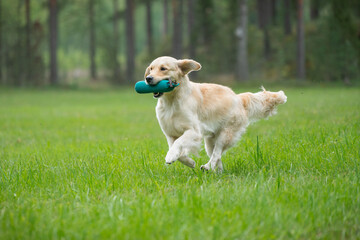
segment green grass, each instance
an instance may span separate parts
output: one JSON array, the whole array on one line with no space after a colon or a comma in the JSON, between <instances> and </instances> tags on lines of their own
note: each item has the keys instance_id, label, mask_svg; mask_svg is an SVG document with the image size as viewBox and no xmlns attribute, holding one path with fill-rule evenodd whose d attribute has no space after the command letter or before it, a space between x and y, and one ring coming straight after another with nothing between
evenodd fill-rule
<instances>
[{"instance_id":1,"label":"green grass","mask_svg":"<svg viewBox=\"0 0 360 240\"><path fill-rule=\"evenodd\" d=\"M278 115L250 126L240 142L223 156L225 170L223 174L199 171L199 166L208 160L204 150L196 158L197 166L194 171L177 162L170 166L164 165L167 145L156 120L154 109L156 102L150 95L136 95L132 89L106 91L0 90L0 239L360 239L360 233L360 89L336 87L284 88L289 101L278 109Z\"/></svg>"}]
</instances>

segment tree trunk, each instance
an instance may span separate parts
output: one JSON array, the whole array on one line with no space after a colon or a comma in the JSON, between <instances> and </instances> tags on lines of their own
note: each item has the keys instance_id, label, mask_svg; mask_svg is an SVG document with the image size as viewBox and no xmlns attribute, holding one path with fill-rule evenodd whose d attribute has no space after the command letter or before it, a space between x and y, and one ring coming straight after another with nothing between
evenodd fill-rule
<instances>
[{"instance_id":1,"label":"tree trunk","mask_svg":"<svg viewBox=\"0 0 360 240\"><path fill-rule=\"evenodd\" d=\"M119 62L117 58L119 50L119 23L118 25L119 19L119 15L118 0L113 0L114 16L113 22L113 26L114 46L114 51L113 58L114 56L113 63L114 61L113 77L114 83L119 83L121 82L120 75L120 66Z\"/></svg>"},{"instance_id":2,"label":"tree trunk","mask_svg":"<svg viewBox=\"0 0 360 240\"><path fill-rule=\"evenodd\" d=\"M22 8L22 1L18 1L17 6L17 18L16 25L17 31L16 52L16 57L12 60L14 60L14 66L15 66L12 72L12 76L11 76L14 80L15 86L23 86L24 84L24 71L26 63L24 62L26 61L24 51L24 34L22 22L22 16L21 12Z\"/></svg>"},{"instance_id":3,"label":"tree trunk","mask_svg":"<svg viewBox=\"0 0 360 240\"><path fill-rule=\"evenodd\" d=\"M310 5L310 16L311 20L315 20L318 19L319 15L319 0L311 0Z\"/></svg>"},{"instance_id":4,"label":"tree trunk","mask_svg":"<svg viewBox=\"0 0 360 240\"><path fill-rule=\"evenodd\" d=\"M188 40L189 38L188 46L188 50L189 58L190 58L194 59L196 54L196 40L194 28L195 19L194 18L194 1L196 0L188 0L188 7L187 5L188 11Z\"/></svg>"},{"instance_id":5,"label":"tree trunk","mask_svg":"<svg viewBox=\"0 0 360 240\"><path fill-rule=\"evenodd\" d=\"M224 52L222 64L221 68L225 71L230 71L234 72L234 76L238 77L237 76L238 62L238 38L236 32L237 27L238 29L239 22L239 18L241 15L241 9L240 5L239 0L229 0L225 9L227 16L224 20L229 22L226 33L230 36L225 39L224 44L227 47L224 47Z\"/></svg>"},{"instance_id":6,"label":"tree trunk","mask_svg":"<svg viewBox=\"0 0 360 240\"><path fill-rule=\"evenodd\" d=\"M268 27L267 25L264 29L264 39L263 37L264 43L263 41L264 45L264 55L265 59L269 60L271 56L271 50L270 39Z\"/></svg>"},{"instance_id":7,"label":"tree trunk","mask_svg":"<svg viewBox=\"0 0 360 240\"><path fill-rule=\"evenodd\" d=\"M209 50L212 46L213 38L215 29L214 22L214 5L212 0L199 0L199 7L201 10L197 13L199 14L198 18L201 24L202 36L202 43L205 47L205 49Z\"/></svg>"},{"instance_id":8,"label":"tree trunk","mask_svg":"<svg viewBox=\"0 0 360 240\"><path fill-rule=\"evenodd\" d=\"M132 0L126 0L126 44L127 48L126 49L127 62L126 75L127 79L131 84L135 81L134 77L135 57L135 44L134 23L134 1Z\"/></svg>"},{"instance_id":9,"label":"tree trunk","mask_svg":"<svg viewBox=\"0 0 360 240\"><path fill-rule=\"evenodd\" d=\"M169 22L168 17L168 0L164 0L163 3L163 37L167 37L168 35L168 20Z\"/></svg>"},{"instance_id":10,"label":"tree trunk","mask_svg":"<svg viewBox=\"0 0 360 240\"><path fill-rule=\"evenodd\" d=\"M3 0L0 0L0 80L3 85L7 85L8 84L7 79L8 81L8 76L9 72L7 67L9 62L8 57L7 45L7 41L4 32L4 28L5 22L3 18Z\"/></svg>"},{"instance_id":11,"label":"tree trunk","mask_svg":"<svg viewBox=\"0 0 360 240\"><path fill-rule=\"evenodd\" d=\"M172 1L173 13L173 42L172 53L173 57L177 58L181 58L182 56L183 51L182 46L182 32L183 34L182 27L182 10L183 0L174 0Z\"/></svg>"},{"instance_id":12,"label":"tree trunk","mask_svg":"<svg viewBox=\"0 0 360 240\"><path fill-rule=\"evenodd\" d=\"M271 45L269 31L270 24L272 20L272 16L271 13L272 9L271 7L271 3L269 0L265 0L264 9L265 20L264 29L264 54L265 58L269 60L271 56Z\"/></svg>"},{"instance_id":13,"label":"tree trunk","mask_svg":"<svg viewBox=\"0 0 360 240\"><path fill-rule=\"evenodd\" d=\"M2 0L0 0L0 83L4 85L5 85L5 82L3 74L3 54L4 56L3 49L3 34L2 27L3 29L2 12Z\"/></svg>"},{"instance_id":14,"label":"tree trunk","mask_svg":"<svg viewBox=\"0 0 360 240\"><path fill-rule=\"evenodd\" d=\"M264 4L263 0L257 0L257 4L256 4L258 25L259 29L263 29L265 23L263 10L264 6L263 4Z\"/></svg>"},{"instance_id":15,"label":"tree trunk","mask_svg":"<svg viewBox=\"0 0 360 240\"><path fill-rule=\"evenodd\" d=\"M241 81L245 81L248 80L249 76L248 71L247 50L247 22L248 24L247 15L248 15L247 10L247 0L238 0L239 3L240 15L238 18L238 26L236 30L236 34L238 39L237 58L238 65L236 74L238 79Z\"/></svg>"},{"instance_id":16,"label":"tree trunk","mask_svg":"<svg viewBox=\"0 0 360 240\"><path fill-rule=\"evenodd\" d=\"M151 56L153 52L152 32L152 22L151 5L151 1L153 0L146 0L146 17L147 41L148 54Z\"/></svg>"},{"instance_id":17,"label":"tree trunk","mask_svg":"<svg viewBox=\"0 0 360 240\"><path fill-rule=\"evenodd\" d=\"M304 31L303 6L303 0L297 0L297 78L300 80L305 80L306 75L305 66L305 48Z\"/></svg>"},{"instance_id":18,"label":"tree trunk","mask_svg":"<svg viewBox=\"0 0 360 240\"><path fill-rule=\"evenodd\" d=\"M32 66L31 68L32 63L31 52L31 18L30 14L31 14L30 4L30 0L25 0L25 6L26 24L26 80L30 82L32 82L31 75L32 75L31 72Z\"/></svg>"},{"instance_id":19,"label":"tree trunk","mask_svg":"<svg viewBox=\"0 0 360 240\"><path fill-rule=\"evenodd\" d=\"M271 20L271 4L270 0L258 0L257 2L258 20L259 28L263 30L263 52L265 59L269 59L271 54L271 49L269 32L268 31L269 23Z\"/></svg>"},{"instance_id":20,"label":"tree trunk","mask_svg":"<svg viewBox=\"0 0 360 240\"><path fill-rule=\"evenodd\" d=\"M277 22L277 5L276 0L271 0L271 17L270 17L272 21L272 22L275 26Z\"/></svg>"},{"instance_id":21,"label":"tree trunk","mask_svg":"<svg viewBox=\"0 0 360 240\"><path fill-rule=\"evenodd\" d=\"M57 10L57 0L49 0L49 37L50 57L50 84L53 85L57 85L58 83L58 79L57 58L57 39L58 31Z\"/></svg>"},{"instance_id":22,"label":"tree trunk","mask_svg":"<svg viewBox=\"0 0 360 240\"><path fill-rule=\"evenodd\" d=\"M95 27L94 18L95 14L94 9L94 0L89 0L89 26L90 34L89 38L90 42L89 46L90 58L90 75L92 80L96 80L97 76L96 65L95 58L96 60L96 42Z\"/></svg>"},{"instance_id":23,"label":"tree trunk","mask_svg":"<svg viewBox=\"0 0 360 240\"><path fill-rule=\"evenodd\" d=\"M283 0L284 8L284 15L283 13L284 21L284 31L285 35L290 35L291 33L291 7L290 5L291 1L289 0Z\"/></svg>"}]
</instances>

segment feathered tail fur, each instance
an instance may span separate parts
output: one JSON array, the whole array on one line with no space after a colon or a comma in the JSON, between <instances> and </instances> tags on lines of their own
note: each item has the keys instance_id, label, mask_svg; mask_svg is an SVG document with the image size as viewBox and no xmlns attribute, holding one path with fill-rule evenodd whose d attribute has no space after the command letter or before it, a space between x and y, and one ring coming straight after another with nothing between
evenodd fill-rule
<instances>
[{"instance_id":1,"label":"feathered tail fur","mask_svg":"<svg viewBox=\"0 0 360 240\"><path fill-rule=\"evenodd\" d=\"M287 102L287 97L283 91L274 92L266 91L264 87L261 87L262 91L255 93L249 93L251 92L239 94L238 95L250 121L254 121L271 116L276 114L276 108L279 104L283 104Z\"/></svg>"}]
</instances>

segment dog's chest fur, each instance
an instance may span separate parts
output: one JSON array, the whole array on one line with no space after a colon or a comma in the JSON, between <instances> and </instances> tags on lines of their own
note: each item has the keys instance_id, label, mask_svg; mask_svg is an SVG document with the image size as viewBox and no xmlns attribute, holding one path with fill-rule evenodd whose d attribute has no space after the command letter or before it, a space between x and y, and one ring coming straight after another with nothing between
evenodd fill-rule
<instances>
[{"instance_id":1,"label":"dog's chest fur","mask_svg":"<svg viewBox=\"0 0 360 240\"><path fill-rule=\"evenodd\" d=\"M198 122L197 118L190 109L184 107L177 101L174 102L160 101L160 99L156 107L156 112L157 118L161 127L161 128L166 135L176 138L180 137L185 131L191 128L196 128L196 123Z\"/></svg>"}]
</instances>

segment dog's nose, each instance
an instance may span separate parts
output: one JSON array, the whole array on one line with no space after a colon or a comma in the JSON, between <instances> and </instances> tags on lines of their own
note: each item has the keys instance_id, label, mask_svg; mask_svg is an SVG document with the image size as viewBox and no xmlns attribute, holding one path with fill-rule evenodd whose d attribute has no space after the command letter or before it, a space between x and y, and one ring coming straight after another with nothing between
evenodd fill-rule
<instances>
[{"instance_id":1,"label":"dog's nose","mask_svg":"<svg viewBox=\"0 0 360 240\"><path fill-rule=\"evenodd\" d=\"M146 79L145 79L148 84L149 84L153 81L153 77L151 76L147 76Z\"/></svg>"}]
</instances>

